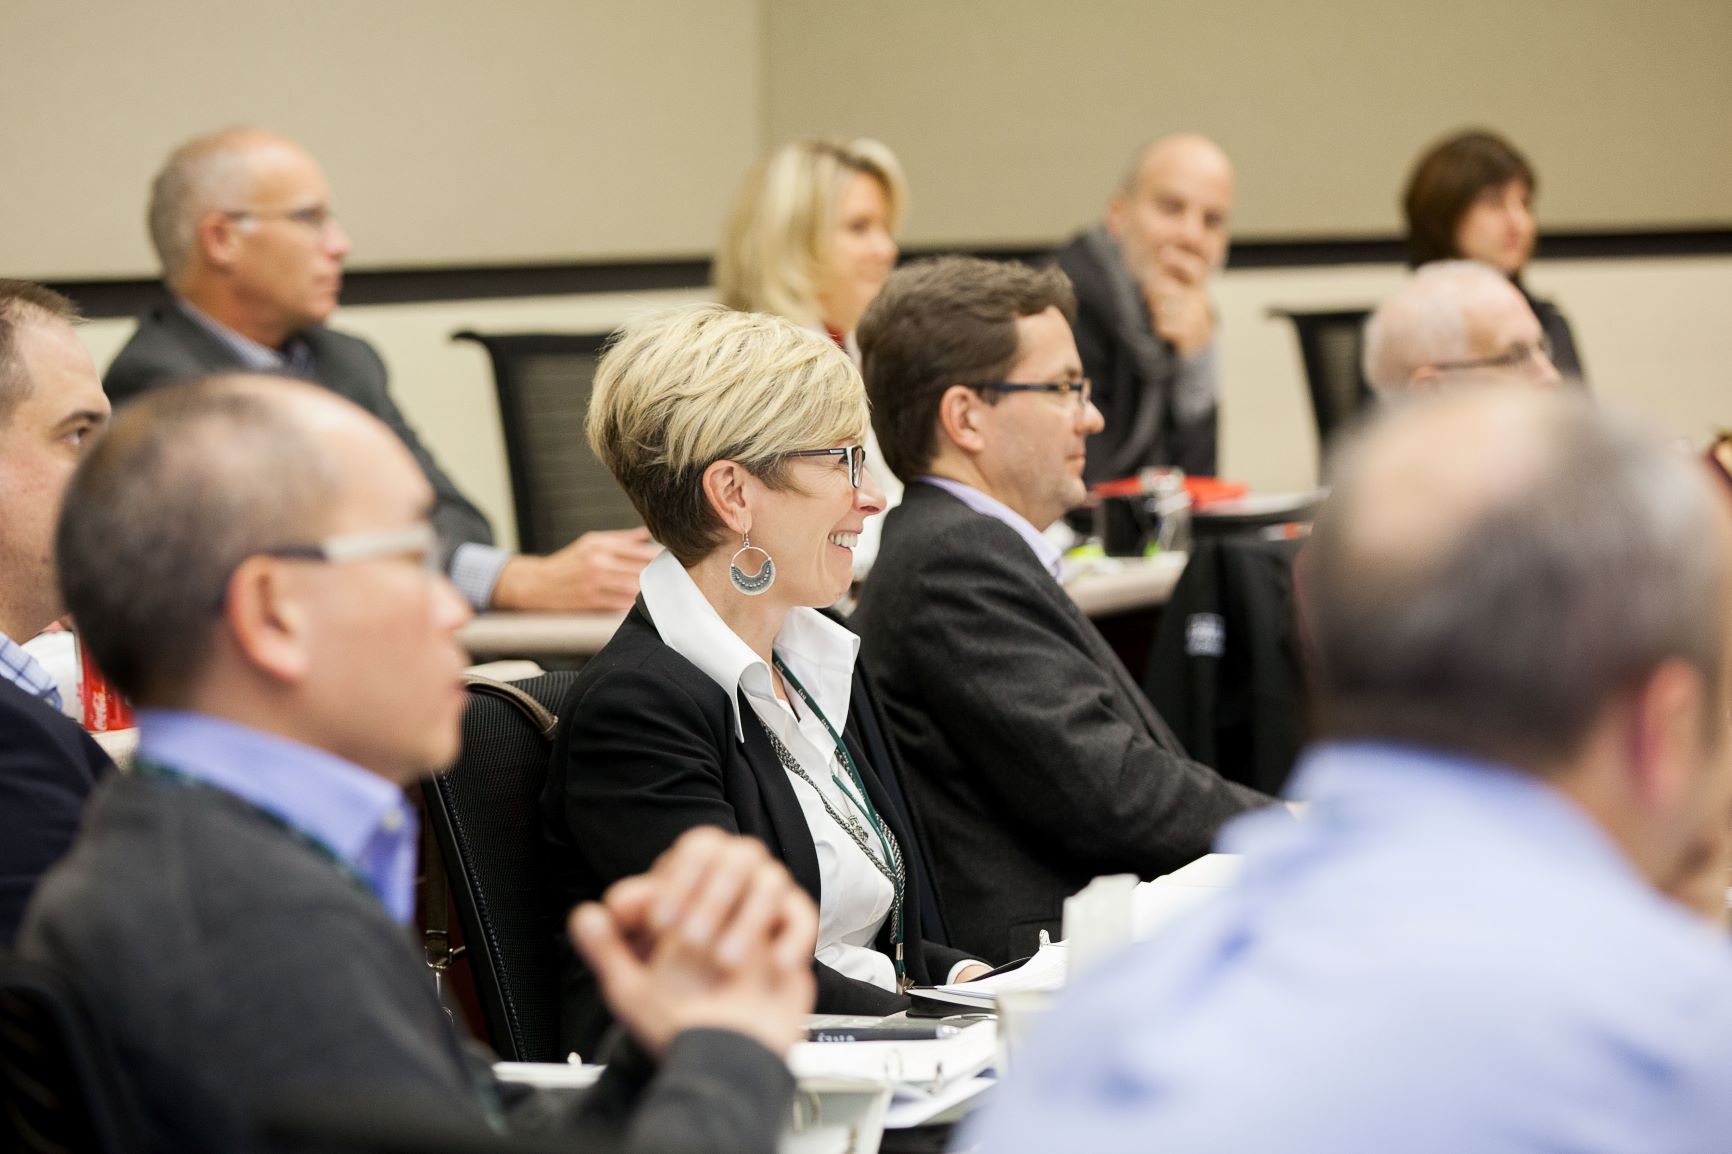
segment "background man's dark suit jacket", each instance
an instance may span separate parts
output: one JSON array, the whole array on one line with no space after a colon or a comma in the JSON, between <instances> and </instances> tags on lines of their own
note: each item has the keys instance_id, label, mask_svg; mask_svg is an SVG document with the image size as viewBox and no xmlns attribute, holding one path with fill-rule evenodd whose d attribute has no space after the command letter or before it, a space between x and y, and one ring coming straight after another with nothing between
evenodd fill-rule
<instances>
[{"instance_id":1,"label":"background man's dark suit jacket","mask_svg":"<svg viewBox=\"0 0 1732 1154\"><path fill-rule=\"evenodd\" d=\"M433 520L447 561L458 545L466 543L492 544L492 531L485 517L443 471L398 410L388 391L386 368L373 347L361 340L318 325L300 333L312 352L312 380L353 401L383 421L411 451L437 496ZM245 370L228 347L171 303L150 310L109 368L102 384L116 406L154 386L218 373Z\"/></svg>"},{"instance_id":2,"label":"background man's dark suit jacket","mask_svg":"<svg viewBox=\"0 0 1732 1154\"><path fill-rule=\"evenodd\" d=\"M882 546L850 624L863 635L863 655L882 689L886 715L903 752L910 800L928 832L939 896L953 944L995 964L1031 953L1040 929L1059 934L1062 902L1097 875L1128 872L1150 879L1208 851L1218 827L1230 816L1272 800L1190 761L1106 642L1013 528L931 485L914 482L888 516Z\"/></svg>"},{"instance_id":3,"label":"background man's dark suit jacket","mask_svg":"<svg viewBox=\"0 0 1732 1154\"><path fill-rule=\"evenodd\" d=\"M640 600L610 642L583 670L562 704L543 812L561 911L598 896L615 881L644 871L683 831L706 824L760 838L816 902L821 900L819 865L812 835L792 785L746 697L737 698L746 739L739 743L728 697L705 673L664 643ZM870 800L899 840L907 866L906 970L917 984L945 981L951 967L969 955L924 941L919 892L919 855L906 816L886 787L880 767L894 764L895 752L880 726L873 693L857 668L843 737L867 786ZM590 1057L609 1021L592 979L575 955L566 950L561 1042ZM889 1014L907 1007L906 998L814 962L819 1013ZM891 928L889 917L876 945L888 954Z\"/></svg>"},{"instance_id":4,"label":"background man's dark suit jacket","mask_svg":"<svg viewBox=\"0 0 1732 1154\"><path fill-rule=\"evenodd\" d=\"M1089 438L1085 477L1091 484L1132 475L1145 466L1176 466L1193 475L1215 475L1217 462L1218 407L1188 424L1180 424L1170 409L1168 396L1181 369L1181 355L1166 341L1157 339L1156 347L1168 360L1152 378L1132 349L1131 326L1148 326L1146 315L1127 316L1107 270L1101 266L1085 232L1056 254L1056 263L1070 277L1077 296L1077 319L1072 328L1085 373L1091 379L1093 400L1105 418L1104 428Z\"/></svg>"},{"instance_id":5,"label":"background man's dark suit jacket","mask_svg":"<svg viewBox=\"0 0 1732 1154\"><path fill-rule=\"evenodd\" d=\"M69 848L76 834L85 802L97 780L113 768L108 756L76 723L12 684L0 679L0 950L12 947L26 906L41 877Z\"/></svg>"}]
</instances>

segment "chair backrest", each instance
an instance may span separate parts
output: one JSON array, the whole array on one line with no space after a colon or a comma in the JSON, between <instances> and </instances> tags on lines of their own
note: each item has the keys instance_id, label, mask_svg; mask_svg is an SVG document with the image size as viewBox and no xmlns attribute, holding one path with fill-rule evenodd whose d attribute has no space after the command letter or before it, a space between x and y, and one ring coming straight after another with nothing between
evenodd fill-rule
<instances>
[{"instance_id":1,"label":"chair backrest","mask_svg":"<svg viewBox=\"0 0 1732 1154\"><path fill-rule=\"evenodd\" d=\"M451 770L422 784L428 813L449 880L490 1042L503 1059L517 1061L559 1061L558 922L547 884L538 802L547 778L556 708L578 673L560 670L511 685L467 676L472 696L462 724L462 751Z\"/></svg>"},{"instance_id":2,"label":"chair backrest","mask_svg":"<svg viewBox=\"0 0 1732 1154\"><path fill-rule=\"evenodd\" d=\"M1273 309L1269 315L1287 318L1295 327L1314 412L1321 452L1326 453L1333 434L1372 403L1373 395L1362 369L1363 329L1370 309L1348 309L1308 312Z\"/></svg>"},{"instance_id":3,"label":"chair backrest","mask_svg":"<svg viewBox=\"0 0 1732 1154\"><path fill-rule=\"evenodd\" d=\"M583 425L595 369L609 334L484 334L462 330L451 339L479 342L488 352L492 365L512 485L519 549L528 552L550 553L589 530L632 527L641 521L626 495L588 448Z\"/></svg>"},{"instance_id":4,"label":"chair backrest","mask_svg":"<svg viewBox=\"0 0 1732 1154\"><path fill-rule=\"evenodd\" d=\"M120 1067L67 979L51 968L6 955L0 957L0 1148L25 1154L77 1151L95 1154L128 1154L145 1149L139 1117Z\"/></svg>"},{"instance_id":5,"label":"chair backrest","mask_svg":"<svg viewBox=\"0 0 1732 1154\"><path fill-rule=\"evenodd\" d=\"M1294 571L1302 540L1263 540L1253 537L1198 538L1187 566L1163 611L1144 677L1144 692L1192 757L1232 780L1275 795L1282 789L1308 736L1310 708L1294 594Z\"/></svg>"}]
</instances>

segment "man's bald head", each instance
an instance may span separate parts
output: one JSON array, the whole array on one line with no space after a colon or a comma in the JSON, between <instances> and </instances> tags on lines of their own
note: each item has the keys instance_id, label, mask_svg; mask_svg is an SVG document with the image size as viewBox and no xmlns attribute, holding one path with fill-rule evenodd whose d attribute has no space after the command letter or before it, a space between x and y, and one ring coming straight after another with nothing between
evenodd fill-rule
<instances>
[{"instance_id":1,"label":"man's bald head","mask_svg":"<svg viewBox=\"0 0 1732 1154\"><path fill-rule=\"evenodd\" d=\"M1383 398L1464 381L1551 384L1560 379L1542 346L1543 332L1530 306L1510 281L1494 269L1474 261L1441 261L1421 266L1398 291L1382 303L1367 322L1362 362L1367 380ZM1496 361L1501 357L1505 363L1462 368L1467 363Z\"/></svg>"},{"instance_id":2,"label":"man's bald head","mask_svg":"<svg viewBox=\"0 0 1732 1154\"><path fill-rule=\"evenodd\" d=\"M1164 249L1175 248L1194 254L1209 268L1219 268L1225 262L1235 184L1232 164L1223 150L1204 136L1184 132L1158 138L1141 148L1126 168L1107 206L1107 229L1118 242L1128 269L1140 276L1159 263Z\"/></svg>"},{"instance_id":3,"label":"man's bald head","mask_svg":"<svg viewBox=\"0 0 1732 1154\"><path fill-rule=\"evenodd\" d=\"M300 146L287 138L259 127L235 126L190 140L171 153L153 181L148 210L149 232L166 281L172 287L179 286L197 255L197 229L206 214L244 208L253 189L255 159L271 152L302 152Z\"/></svg>"},{"instance_id":4,"label":"man's bald head","mask_svg":"<svg viewBox=\"0 0 1732 1154\"><path fill-rule=\"evenodd\" d=\"M1146 179L1158 179L1175 170L1193 170L1224 178L1231 184L1234 172L1230 159L1221 147L1205 136L1194 133L1174 133L1155 138L1142 147L1123 171L1119 185L1119 193L1132 196Z\"/></svg>"},{"instance_id":5,"label":"man's bald head","mask_svg":"<svg viewBox=\"0 0 1732 1154\"><path fill-rule=\"evenodd\" d=\"M1409 742L1535 768L1554 765L1574 754L1612 698L1670 659L1698 669L1716 702L1722 679L1728 615L1729 530L1725 511L1699 463L1637 420L1552 391L1470 389L1393 410L1345 445L1332 473L1336 484L1308 552L1304 597L1322 728L1332 737Z\"/></svg>"},{"instance_id":6,"label":"man's bald head","mask_svg":"<svg viewBox=\"0 0 1732 1154\"><path fill-rule=\"evenodd\" d=\"M276 378L234 375L156 389L122 410L108 433L86 457L69 487L57 539L60 579L67 606L79 620L99 663L125 694L142 704L162 703L197 673L220 618L218 610L229 573L249 554L325 536L344 481L328 445L333 434L373 421L364 411L322 388Z\"/></svg>"}]
</instances>

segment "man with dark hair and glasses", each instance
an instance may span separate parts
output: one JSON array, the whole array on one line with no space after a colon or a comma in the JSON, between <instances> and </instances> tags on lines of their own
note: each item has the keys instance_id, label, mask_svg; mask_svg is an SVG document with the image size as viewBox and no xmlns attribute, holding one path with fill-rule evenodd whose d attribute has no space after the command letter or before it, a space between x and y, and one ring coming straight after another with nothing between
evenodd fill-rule
<instances>
[{"instance_id":1,"label":"man with dark hair and glasses","mask_svg":"<svg viewBox=\"0 0 1732 1154\"><path fill-rule=\"evenodd\" d=\"M955 257L911 265L893 274L858 328L875 431L889 467L908 485L901 505L887 516L882 547L852 620L864 638L862 655L880 681L892 727L904 754L915 809L927 827L939 895L953 945L997 964L1033 952L1041 930L1058 935L1063 901L1097 875L1128 872L1151 878L1207 852L1215 831L1229 817L1272 800L1189 759L1114 652L1057 581L1059 552L1041 533L1083 499L1087 438L1104 426L1071 331L1076 299L1063 271Z\"/></svg>"},{"instance_id":2,"label":"man with dark hair and glasses","mask_svg":"<svg viewBox=\"0 0 1732 1154\"><path fill-rule=\"evenodd\" d=\"M261 129L240 126L195 139L172 152L153 182L148 213L150 235L173 299L147 313L104 377L104 387L117 404L161 384L219 373L243 371L288 375L315 382L357 403L387 424L412 453L436 495L433 524L440 537L440 561L472 607L551 611L624 611L638 593L638 573L658 551L641 529L590 532L549 556L515 555L495 546L489 521L448 476L410 427L389 392L385 364L369 343L325 326L337 304L351 239L332 209L330 188L316 160L296 142Z\"/></svg>"},{"instance_id":3,"label":"man with dark hair and glasses","mask_svg":"<svg viewBox=\"0 0 1732 1154\"><path fill-rule=\"evenodd\" d=\"M403 788L455 758L466 699L457 633L471 613L437 564L433 489L393 431L352 404L308 383L234 376L168 387L123 410L71 479L56 542L65 599L102 668L138 708L140 739L132 770L95 795L73 849L43 881L25 917L18 952L68 976L115 1047L157 1149L197 1152L253 1149L252 1121L283 1098L419 1099L465 1128L527 1121L462 1047L411 936L418 836ZM595 1138L585 1149L772 1150L793 1086L781 1055L799 1035L814 992L808 965L817 921L811 902L760 844L710 829L673 843L653 866L578 908L571 932L630 1041L616 1047L606 1080L575 1114L538 1103L537 1123Z\"/></svg>"},{"instance_id":4,"label":"man with dark hair and glasses","mask_svg":"<svg viewBox=\"0 0 1732 1154\"><path fill-rule=\"evenodd\" d=\"M1523 295L1497 270L1473 260L1433 262L1422 266L1372 314L1366 325L1363 358L1365 377L1382 399L1469 383L1556 385L1562 380L1551 359L1551 344Z\"/></svg>"}]
</instances>

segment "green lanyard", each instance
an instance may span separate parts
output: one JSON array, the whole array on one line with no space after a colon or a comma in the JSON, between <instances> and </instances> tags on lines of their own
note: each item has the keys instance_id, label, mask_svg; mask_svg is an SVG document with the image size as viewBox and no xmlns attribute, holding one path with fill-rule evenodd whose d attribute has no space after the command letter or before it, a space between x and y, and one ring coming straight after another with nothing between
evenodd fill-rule
<instances>
[{"instance_id":1,"label":"green lanyard","mask_svg":"<svg viewBox=\"0 0 1732 1154\"><path fill-rule=\"evenodd\" d=\"M898 859L891 847L889 834L871 802L862 777L844 741L811 696L778 655L772 654L774 665L784 679L819 720L834 743L837 758L846 768L855 788L851 790L831 769L832 780L855 807L864 814L883 851L885 865L897 875L895 879L893 940L895 945L894 964L900 986L905 984L904 944L905 940L903 871L897 869Z\"/></svg>"},{"instance_id":2,"label":"green lanyard","mask_svg":"<svg viewBox=\"0 0 1732 1154\"><path fill-rule=\"evenodd\" d=\"M246 799L172 768L150 760L134 757L132 772L134 776L180 788L211 790L232 799L333 865L345 878L376 901L380 900L373 886L352 865L321 839L295 825L283 817Z\"/></svg>"}]
</instances>

